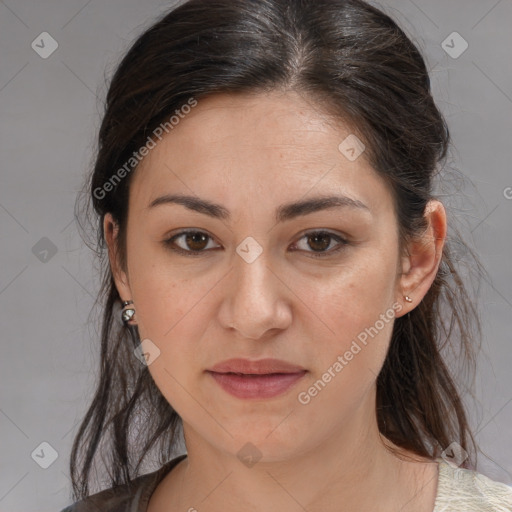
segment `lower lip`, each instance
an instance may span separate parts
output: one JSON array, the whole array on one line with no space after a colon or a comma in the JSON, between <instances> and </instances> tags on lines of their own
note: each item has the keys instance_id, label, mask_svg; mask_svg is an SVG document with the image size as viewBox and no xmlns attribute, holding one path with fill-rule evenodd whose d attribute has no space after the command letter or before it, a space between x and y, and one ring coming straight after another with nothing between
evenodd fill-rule
<instances>
[{"instance_id":1,"label":"lower lip","mask_svg":"<svg viewBox=\"0 0 512 512\"><path fill-rule=\"evenodd\" d=\"M306 370L298 373L276 374L271 374L251 376L239 375L241 374L208 372L225 391L238 398L249 399L258 399L271 398L280 395L288 390L299 380L305 375Z\"/></svg>"}]
</instances>

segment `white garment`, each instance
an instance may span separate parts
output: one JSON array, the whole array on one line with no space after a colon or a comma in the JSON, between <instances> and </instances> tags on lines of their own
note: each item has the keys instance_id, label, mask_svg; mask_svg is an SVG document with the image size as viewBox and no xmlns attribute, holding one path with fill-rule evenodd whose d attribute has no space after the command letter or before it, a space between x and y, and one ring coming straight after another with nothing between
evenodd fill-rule
<instances>
[{"instance_id":1,"label":"white garment","mask_svg":"<svg viewBox=\"0 0 512 512\"><path fill-rule=\"evenodd\" d=\"M439 457L438 461L438 481L434 512L512 512L512 487L500 482L494 481L479 473L469 470L456 468ZM134 480L130 487L124 485L102 491L92 496L65 508L60 512L147 512L149 500L157 485L173 467L188 455L184 454L174 458L155 472L140 476Z\"/></svg>"},{"instance_id":2,"label":"white garment","mask_svg":"<svg viewBox=\"0 0 512 512\"><path fill-rule=\"evenodd\" d=\"M441 458L437 459L439 471L438 484L434 512L512 512L512 486L493 480L475 471L456 467Z\"/></svg>"}]
</instances>

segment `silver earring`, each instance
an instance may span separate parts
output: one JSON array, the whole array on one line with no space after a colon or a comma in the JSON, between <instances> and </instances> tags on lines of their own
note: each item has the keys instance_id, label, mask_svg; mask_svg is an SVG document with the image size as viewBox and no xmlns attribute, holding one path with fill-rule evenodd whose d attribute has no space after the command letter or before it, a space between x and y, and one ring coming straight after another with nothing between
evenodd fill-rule
<instances>
[{"instance_id":1,"label":"silver earring","mask_svg":"<svg viewBox=\"0 0 512 512\"><path fill-rule=\"evenodd\" d=\"M123 308L121 313L121 317L123 322L125 325L130 321L131 321L135 313L135 310L133 306L129 308L129 306L133 304L133 300L129 300L127 301L123 301L122 304Z\"/></svg>"},{"instance_id":2,"label":"silver earring","mask_svg":"<svg viewBox=\"0 0 512 512\"><path fill-rule=\"evenodd\" d=\"M122 301L123 310L122 308L121 317L122 321L125 327L127 327L130 333L134 347L139 347L140 343L137 326L133 319L135 313L135 309L132 305L134 304L132 300Z\"/></svg>"},{"instance_id":3,"label":"silver earring","mask_svg":"<svg viewBox=\"0 0 512 512\"><path fill-rule=\"evenodd\" d=\"M404 296L405 300L408 302L413 302L413 300L408 296Z\"/></svg>"}]
</instances>

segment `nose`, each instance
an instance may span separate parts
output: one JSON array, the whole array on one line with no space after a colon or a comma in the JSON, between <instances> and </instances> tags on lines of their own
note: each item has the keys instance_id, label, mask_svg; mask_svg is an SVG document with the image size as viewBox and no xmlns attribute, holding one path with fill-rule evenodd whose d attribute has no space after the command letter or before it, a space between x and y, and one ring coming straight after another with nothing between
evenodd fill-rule
<instances>
[{"instance_id":1,"label":"nose","mask_svg":"<svg viewBox=\"0 0 512 512\"><path fill-rule=\"evenodd\" d=\"M288 286L285 279L270 267L270 262L264 250L255 260L249 263L237 254L234 259L233 266L228 278L229 282L225 284L225 289L223 301L220 312L220 320L223 327L237 330L241 337L257 340L267 337L287 328L290 324L292 319L292 311L290 299L293 295Z\"/></svg>"}]
</instances>

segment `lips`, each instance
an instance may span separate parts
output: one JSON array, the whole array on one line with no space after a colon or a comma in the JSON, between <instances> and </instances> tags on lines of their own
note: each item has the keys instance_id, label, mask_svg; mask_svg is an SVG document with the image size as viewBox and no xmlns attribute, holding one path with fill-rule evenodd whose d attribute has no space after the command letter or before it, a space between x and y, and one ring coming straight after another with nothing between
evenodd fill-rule
<instances>
[{"instance_id":1,"label":"lips","mask_svg":"<svg viewBox=\"0 0 512 512\"><path fill-rule=\"evenodd\" d=\"M230 373L246 375L284 374L299 373L306 371L303 367L289 363L285 361L270 358L253 361L247 359L235 358L224 361L213 366L209 371L217 373Z\"/></svg>"},{"instance_id":2,"label":"lips","mask_svg":"<svg viewBox=\"0 0 512 512\"><path fill-rule=\"evenodd\" d=\"M207 371L218 385L228 393L240 399L269 399L285 393L291 389L307 372L303 367L280 360L274 359L263 359L256 361L244 359L231 359L217 364Z\"/></svg>"}]
</instances>

